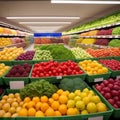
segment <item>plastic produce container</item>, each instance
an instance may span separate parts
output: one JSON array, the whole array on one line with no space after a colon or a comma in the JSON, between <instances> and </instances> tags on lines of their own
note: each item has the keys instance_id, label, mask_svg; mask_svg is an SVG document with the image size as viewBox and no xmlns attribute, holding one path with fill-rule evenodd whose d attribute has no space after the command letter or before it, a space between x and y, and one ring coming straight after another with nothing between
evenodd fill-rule
<instances>
[{"instance_id":1,"label":"plastic produce container","mask_svg":"<svg viewBox=\"0 0 120 120\"><path fill-rule=\"evenodd\" d=\"M34 43L35 45L42 44L52 44L57 43L55 44L62 43L63 43L63 39L61 38L62 34L63 33L34 33Z\"/></svg>"},{"instance_id":2,"label":"plastic produce container","mask_svg":"<svg viewBox=\"0 0 120 120\"><path fill-rule=\"evenodd\" d=\"M101 92L97 91L95 87L93 86L94 91L103 99L106 103L107 104L109 105L112 110L113 108L112 118L117 119L120 119L120 108L117 109L112 106L100 93ZM112 119L112 120L113 120L114 119Z\"/></svg>"}]
</instances>

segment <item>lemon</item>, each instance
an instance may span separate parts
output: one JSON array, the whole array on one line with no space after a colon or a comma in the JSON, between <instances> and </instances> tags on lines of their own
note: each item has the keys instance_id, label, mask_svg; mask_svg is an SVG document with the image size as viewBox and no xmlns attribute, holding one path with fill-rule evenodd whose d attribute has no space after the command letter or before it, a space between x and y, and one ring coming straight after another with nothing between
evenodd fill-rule
<instances>
[{"instance_id":1,"label":"lemon","mask_svg":"<svg viewBox=\"0 0 120 120\"><path fill-rule=\"evenodd\" d=\"M89 113L93 113L97 112L97 107L95 103L91 102L90 101L87 105L87 110Z\"/></svg>"},{"instance_id":2,"label":"lemon","mask_svg":"<svg viewBox=\"0 0 120 120\"><path fill-rule=\"evenodd\" d=\"M74 101L76 102L82 99L81 98L80 96L79 96L75 96Z\"/></svg>"},{"instance_id":3,"label":"lemon","mask_svg":"<svg viewBox=\"0 0 120 120\"><path fill-rule=\"evenodd\" d=\"M75 104L75 101L73 100L68 100L67 105L68 108L74 108Z\"/></svg>"},{"instance_id":4,"label":"lemon","mask_svg":"<svg viewBox=\"0 0 120 120\"><path fill-rule=\"evenodd\" d=\"M97 104L97 108L98 112L102 112L107 111L107 107L104 103L100 102Z\"/></svg>"},{"instance_id":5,"label":"lemon","mask_svg":"<svg viewBox=\"0 0 120 120\"><path fill-rule=\"evenodd\" d=\"M68 96L69 99L74 99L75 95L75 93L71 92Z\"/></svg>"},{"instance_id":6,"label":"lemon","mask_svg":"<svg viewBox=\"0 0 120 120\"><path fill-rule=\"evenodd\" d=\"M84 97L82 100L85 104L86 105L90 102L90 98L88 97Z\"/></svg>"},{"instance_id":7,"label":"lemon","mask_svg":"<svg viewBox=\"0 0 120 120\"><path fill-rule=\"evenodd\" d=\"M84 110L85 109L85 105L83 101L77 101L76 104L76 108L78 108L80 110Z\"/></svg>"},{"instance_id":8,"label":"lemon","mask_svg":"<svg viewBox=\"0 0 120 120\"><path fill-rule=\"evenodd\" d=\"M87 110L83 110L82 112L81 110L81 114L88 114L88 111Z\"/></svg>"},{"instance_id":9,"label":"lemon","mask_svg":"<svg viewBox=\"0 0 120 120\"><path fill-rule=\"evenodd\" d=\"M75 90L75 92L74 92L76 96L80 96L81 92L80 90Z\"/></svg>"},{"instance_id":10,"label":"lemon","mask_svg":"<svg viewBox=\"0 0 120 120\"><path fill-rule=\"evenodd\" d=\"M86 92L82 92L80 95L80 96L82 99L87 96L87 93Z\"/></svg>"},{"instance_id":11,"label":"lemon","mask_svg":"<svg viewBox=\"0 0 120 120\"><path fill-rule=\"evenodd\" d=\"M92 102L97 103L101 102L100 98L98 97L100 96L94 95L96 96L92 96L90 100Z\"/></svg>"}]
</instances>

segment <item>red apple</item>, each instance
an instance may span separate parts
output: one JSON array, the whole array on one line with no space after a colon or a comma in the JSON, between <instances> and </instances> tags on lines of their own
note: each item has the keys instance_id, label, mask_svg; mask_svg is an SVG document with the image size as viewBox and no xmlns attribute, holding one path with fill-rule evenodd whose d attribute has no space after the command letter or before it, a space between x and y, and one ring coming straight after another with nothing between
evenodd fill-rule
<instances>
[{"instance_id":1,"label":"red apple","mask_svg":"<svg viewBox=\"0 0 120 120\"><path fill-rule=\"evenodd\" d=\"M112 105L114 105L115 101L114 103L114 99L108 99L108 102Z\"/></svg>"},{"instance_id":2,"label":"red apple","mask_svg":"<svg viewBox=\"0 0 120 120\"><path fill-rule=\"evenodd\" d=\"M111 98L111 94L109 93L105 93L104 96L107 100Z\"/></svg>"}]
</instances>

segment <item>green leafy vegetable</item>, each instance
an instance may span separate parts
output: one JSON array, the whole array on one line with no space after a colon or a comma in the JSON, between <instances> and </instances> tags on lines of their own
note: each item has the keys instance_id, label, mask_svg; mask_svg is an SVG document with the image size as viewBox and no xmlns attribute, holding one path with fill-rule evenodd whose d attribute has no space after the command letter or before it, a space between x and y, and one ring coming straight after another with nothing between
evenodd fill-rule
<instances>
[{"instance_id":1,"label":"green leafy vegetable","mask_svg":"<svg viewBox=\"0 0 120 120\"><path fill-rule=\"evenodd\" d=\"M35 97L36 96L40 97L44 95L49 96L47 97L51 97L52 94L55 93L58 89L55 85L51 84L47 81L43 79L44 80L41 80L34 82L31 83L26 85L23 89L20 90L20 95L22 100L23 99L28 96L31 98Z\"/></svg>"},{"instance_id":2,"label":"green leafy vegetable","mask_svg":"<svg viewBox=\"0 0 120 120\"><path fill-rule=\"evenodd\" d=\"M120 40L118 39L113 39L109 42L108 46L116 47L120 47Z\"/></svg>"}]
</instances>

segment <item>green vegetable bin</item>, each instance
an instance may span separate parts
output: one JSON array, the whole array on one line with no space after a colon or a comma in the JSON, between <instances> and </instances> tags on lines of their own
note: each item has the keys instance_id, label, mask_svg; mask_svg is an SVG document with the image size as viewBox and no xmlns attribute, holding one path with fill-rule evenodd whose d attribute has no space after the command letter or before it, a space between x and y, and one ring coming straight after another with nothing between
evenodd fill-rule
<instances>
[{"instance_id":1,"label":"green vegetable bin","mask_svg":"<svg viewBox=\"0 0 120 120\"><path fill-rule=\"evenodd\" d=\"M4 64L9 66L13 65L13 61L15 60L8 61L4 60L0 60L0 63L4 63Z\"/></svg>"},{"instance_id":2,"label":"green vegetable bin","mask_svg":"<svg viewBox=\"0 0 120 120\"><path fill-rule=\"evenodd\" d=\"M120 56L114 56L113 59L120 61Z\"/></svg>"},{"instance_id":3,"label":"green vegetable bin","mask_svg":"<svg viewBox=\"0 0 120 120\"><path fill-rule=\"evenodd\" d=\"M108 73L102 74L92 75L88 75L87 73L86 80L86 81L91 83L94 82L99 82L109 78L111 74L111 72L109 70Z\"/></svg>"},{"instance_id":4,"label":"green vegetable bin","mask_svg":"<svg viewBox=\"0 0 120 120\"><path fill-rule=\"evenodd\" d=\"M14 65L27 63L29 64L33 64L34 63L33 60L14 60L16 61L12 61L13 66Z\"/></svg>"},{"instance_id":5,"label":"green vegetable bin","mask_svg":"<svg viewBox=\"0 0 120 120\"><path fill-rule=\"evenodd\" d=\"M98 94L106 103L107 104L108 104L113 111L112 116L111 117L115 119L120 119L120 108L117 109L112 106L100 93L101 92L97 91L95 87L93 85L93 88L97 95Z\"/></svg>"}]
</instances>

